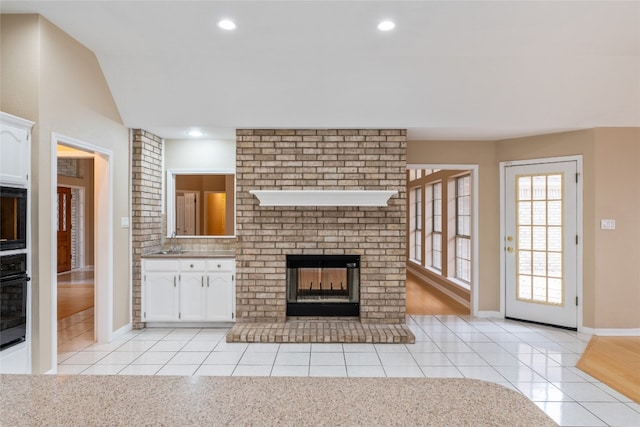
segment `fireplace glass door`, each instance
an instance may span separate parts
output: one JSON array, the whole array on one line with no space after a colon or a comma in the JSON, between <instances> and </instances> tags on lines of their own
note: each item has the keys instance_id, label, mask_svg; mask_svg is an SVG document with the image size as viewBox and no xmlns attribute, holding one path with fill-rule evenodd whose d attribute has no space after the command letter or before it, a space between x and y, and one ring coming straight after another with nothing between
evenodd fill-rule
<instances>
[{"instance_id":1,"label":"fireplace glass door","mask_svg":"<svg viewBox=\"0 0 640 427\"><path fill-rule=\"evenodd\" d=\"M289 255L287 259L287 315L292 316L359 316L359 271L360 257L356 255Z\"/></svg>"}]
</instances>

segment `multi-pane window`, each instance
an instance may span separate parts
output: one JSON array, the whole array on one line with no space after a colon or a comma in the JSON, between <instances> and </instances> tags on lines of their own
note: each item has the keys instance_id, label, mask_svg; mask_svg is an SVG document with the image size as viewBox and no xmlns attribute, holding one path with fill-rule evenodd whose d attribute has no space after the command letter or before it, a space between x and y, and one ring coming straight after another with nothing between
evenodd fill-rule
<instances>
[{"instance_id":1,"label":"multi-pane window","mask_svg":"<svg viewBox=\"0 0 640 427\"><path fill-rule=\"evenodd\" d=\"M411 225L410 248L410 258L419 262L421 261L422 257L422 199L421 187L416 187L410 193Z\"/></svg>"},{"instance_id":2,"label":"multi-pane window","mask_svg":"<svg viewBox=\"0 0 640 427\"><path fill-rule=\"evenodd\" d=\"M460 280L469 283L471 279L471 179L470 174L456 178L456 216L455 257L455 277Z\"/></svg>"},{"instance_id":3,"label":"multi-pane window","mask_svg":"<svg viewBox=\"0 0 640 427\"><path fill-rule=\"evenodd\" d=\"M442 183L440 182L431 185L432 189L431 193L432 197L432 211L431 220L432 224L431 231L431 267L440 270L442 269Z\"/></svg>"},{"instance_id":4,"label":"multi-pane window","mask_svg":"<svg viewBox=\"0 0 640 427\"><path fill-rule=\"evenodd\" d=\"M424 268L434 274L451 281L458 286L469 289L472 282L472 267L473 263L471 239L472 235L472 174L470 170L410 169L407 174L408 182L407 196L409 200L407 214L408 234L407 238L408 256L415 266Z\"/></svg>"},{"instance_id":5,"label":"multi-pane window","mask_svg":"<svg viewBox=\"0 0 640 427\"><path fill-rule=\"evenodd\" d=\"M563 305L564 286L563 267L562 261L563 257L563 175L555 173L543 175L522 175L517 178L517 300L558 305Z\"/></svg>"}]
</instances>

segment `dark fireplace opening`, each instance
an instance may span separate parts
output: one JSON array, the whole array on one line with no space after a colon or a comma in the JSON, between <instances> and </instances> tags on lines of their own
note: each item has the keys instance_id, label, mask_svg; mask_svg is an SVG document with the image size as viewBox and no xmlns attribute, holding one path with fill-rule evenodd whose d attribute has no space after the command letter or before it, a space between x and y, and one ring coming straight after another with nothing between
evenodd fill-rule
<instances>
[{"instance_id":1,"label":"dark fireplace opening","mask_svg":"<svg viewBox=\"0 0 640 427\"><path fill-rule=\"evenodd\" d=\"M287 255L287 316L359 316L360 284L360 256L356 255Z\"/></svg>"}]
</instances>

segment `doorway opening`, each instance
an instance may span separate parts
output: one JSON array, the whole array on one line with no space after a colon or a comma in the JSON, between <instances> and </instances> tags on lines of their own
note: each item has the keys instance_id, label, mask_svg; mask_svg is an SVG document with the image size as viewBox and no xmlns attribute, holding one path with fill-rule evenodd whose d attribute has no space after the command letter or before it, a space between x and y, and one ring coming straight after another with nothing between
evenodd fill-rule
<instances>
[{"instance_id":1,"label":"doorway opening","mask_svg":"<svg viewBox=\"0 0 640 427\"><path fill-rule=\"evenodd\" d=\"M77 350L95 342L109 342L112 334L112 265L113 261L112 212L112 198L111 183L112 177L111 152L69 137L52 134L52 146L56 154L52 159L52 229L56 231L52 239L51 250L54 260L52 264L54 282L52 286L52 359L57 366L58 354Z\"/></svg>"},{"instance_id":2,"label":"doorway opening","mask_svg":"<svg viewBox=\"0 0 640 427\"><path fill-rule=\"evenodd\" d=\"M73 351L95 342L95 323L94 310L95 292L93 252L94 237L93 233L94 165L93 154L82 150L72 150L62 145L57 145L57 204L56 208L57 282L57 333L59 353Z\"/></svg>"},{"instance_id":3,"label":"doorway opening","mask_svg":"<svg viewBox=\"0 0 640 427\"><path fill-rule=\"evenodd\" d=\"M425 165L407 165L407 169L407 310L407 314L450 315L477 315L478 245L478 192L477 165Z\"/></svg>"}]
</instances>

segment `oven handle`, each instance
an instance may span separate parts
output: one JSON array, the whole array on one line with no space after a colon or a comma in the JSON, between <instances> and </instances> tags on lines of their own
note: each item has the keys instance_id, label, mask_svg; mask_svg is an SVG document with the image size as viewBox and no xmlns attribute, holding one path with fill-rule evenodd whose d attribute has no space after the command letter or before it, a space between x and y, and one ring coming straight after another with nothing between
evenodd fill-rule
<instances>
[{"instance_id":1,"label":"oven handle","mask_svg":"<svg viewBox=\"0 0 640 427\"><path fill-rule=\"evenodd\" d=\"M23 276L15 277L15 276L8 279L4 279L0 280L0 286L11 285L22 282L27 282L31 280L31 278L27 276Z\"/></svg>"}]
</instances>

